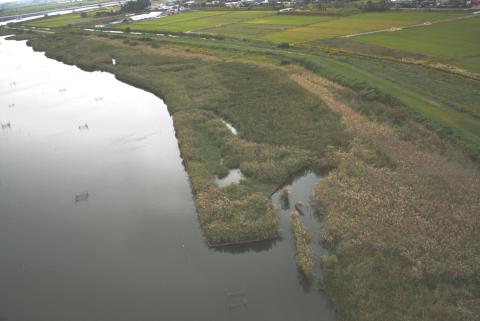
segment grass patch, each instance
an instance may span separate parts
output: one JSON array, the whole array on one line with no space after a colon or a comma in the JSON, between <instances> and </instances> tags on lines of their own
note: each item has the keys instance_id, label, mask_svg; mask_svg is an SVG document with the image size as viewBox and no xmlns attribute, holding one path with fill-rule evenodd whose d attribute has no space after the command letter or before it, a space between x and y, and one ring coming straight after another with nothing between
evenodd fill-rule
<instances>
[{"instance_id":1,"label":"grass patch","mask_svg":"<svg viewBox=\"0 0 480 321\"><path fill-rule=\"evenodd\" d=\"M364 13L346 17L341 17L331 20L310 25L306 27L293 28L281 33L273 33L262 38L265 40L276 42L284 42L284 41L297 43L329 38L358 33L368 31L385 29L395 27L400 27L413 24L459 16L462 14L456 13L422 12L377 12L375 13Z\"/></svg>"},{"instance_id":2,"label":"grass patch","mask_svg":"<svg viewBox=\"0 0 480 321\"><path fill-rule=\"evenodd\" d=\"M368 321L373 320L475 320L480 317L479 302L478 255L480 251L478 235L475 231L479 228L477 213L480 209L480 204L477 195L480 180L476 170L446 161L436 156L430 156L410 154L408 161L394 157L399 165L394 169L372 166L356 156L364 152L353 151L343 156L339 167L320 183L315 195L317 202L326 214L324 222L323 237L330 253L324 260L324 285L334 301L342 320ZM395 145L394 149L402 149L402 145Z\"/></svg>"},{"instance_id":3,"label":"grass patch","mask_svg":"<svg viewBox=\"0 0 480 321\"><path fill-rule=\"evenodd\" d=\"M474 159L480 159L480 125L478 92L479 94L479 82L430 68L413 65L356 56L342 55L328 56L320 54L315 56L310 56L306 59L295 59L309 69L348 86L369 99L378 100L399 110L410 118L422 123L445 139L455 142L464 152ZM430 81L435 78L435 82Z\"/></svg>"},{"instance_id":4,"label":"grass patch","mask_svg":"<svg viewBox=\"0 0 480 321\"><path fill-rule=\"evenodd\" d=\"M276 43L285 42L297 43L335 37L360 32L403 26L418 23L456 17L463 14L447 12L418 12L412 13L392 12L363 13L350 16L308 15L279 15L274 11L259 10L239 11L221 11L194 11L175 16L148 20L126 24L121 24L115 27L123 29L129 26L132 30L156 32L191 32L208 33L218 35L267 41L271 41Z\"/></svg>"},{"instance_id":5,"label":"grass patch","mask_svg":"<svg viewBox=\"0 0 480 321\"><path fill-rule=\"evenodd\" d=\"M204 29L223 26L241 22L247 20L275 14L275 11L191 11L193 12L184 13L180 15L147 20L133 23L117 25L119 29L126 28L128 25L132 30L145 31L154 31L177 32L198 31Z\"/></svg>"},{"instance_id":6,"label":"grass patch","mask_svg":"<svg viewBox=\"0 0 480 321\"><path fill-rule=\"evenodd\" d=\"M71 25L84 24L88 24L95 20L95 12L87 12L87 17L83 18L81 17L80 13L75 13L63 15L52 16L26 23L27 26L37 27L50 28L66 27Z\"/></svg>"},{"instance_id":7,"label":"grass patch","mask_svg":"<svg viewBox=\"0 0 480 321\"><path fill-rule=\"evenodd\" d=\"M424 55L436 58L443 62L459 66L475 72L480 73L480 37L477 31L480 27L480 19L476 18L475 18L440 23L425 27L413 28L391 33L383 33L361 36L355 39L364 43L386 47Z\"/></svg>"}]
</instances>

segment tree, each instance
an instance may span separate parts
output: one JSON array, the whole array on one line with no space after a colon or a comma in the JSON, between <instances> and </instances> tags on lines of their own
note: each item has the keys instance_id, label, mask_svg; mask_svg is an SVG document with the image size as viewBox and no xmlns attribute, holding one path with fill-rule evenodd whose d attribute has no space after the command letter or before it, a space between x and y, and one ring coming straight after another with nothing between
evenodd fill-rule
<instances>
[{"instance_id":1,"label":"tree","mask_svg":"<svg viewBox=\"0 0 480 321\"><path fill-rule=\"evenodd\" d=\"M121 10L121 12L132 12L139 11L147 9L151 5L151 1L149 0L137 0L135 1L130 1L122 5Z\"/></svg>"},{"instance_id":2,"label":"tree","mask_svg":"<svg viewBox=\"0 0 480 321\"><path fill-rule=\"evenodd\" d=\"M85 12L81 12L80 15L81 18L86 18L87 17L87 13Z\"/></svg>"}]
</instances>

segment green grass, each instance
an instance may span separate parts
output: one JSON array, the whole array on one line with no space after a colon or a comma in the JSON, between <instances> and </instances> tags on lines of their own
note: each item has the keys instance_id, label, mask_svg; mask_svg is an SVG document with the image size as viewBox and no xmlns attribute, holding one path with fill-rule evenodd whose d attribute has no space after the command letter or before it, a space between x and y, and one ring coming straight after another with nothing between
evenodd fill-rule
<instances>
[{"instance_id":1,"label":"green grass","mask_svg":"<svg viewBox=\"0 0 480 321\"><path fill-rule=\"evenodd\" d=\"M274 14L276 12L270 11L193 11L179 15L148 20L127 24L122 24L117 27L124 28L129 27L133 30L148 31L160 31L181 32L194 31L227 25Z\"/></svg>"},{"instance_id":2,"label":"green grass","mask_svg":"<svg viewBox=\"0 0 480 321\"><path fill-rule=\"evenodd\" d=\"M204 33L209 33L221 35L226 35L232 37L244 38L251 39L257 39L265 35L276 32L280 32L288 29L288 27L281 25L261 25L246 23L235 23L237 24L232 24L213 28L200 30Z\"/></svg>"},{"instance_id":3,"label":"green grass","mask_svg":"<svg viewBox=\"0 0 480 321\"><path fill-rule=\"evenodd\" d=\"M476 159L480 156L480 86L479 82L437 70L418 66L368 58L343 55L335 56L322 55L306 56L307 66L319 73L353 87L359 91L366 87L376 88L380 92L392 97L398 102L388 102L395 105L399 102L408 113L413 114L416 119L421 121L444 137L451 139L460 145L462 149Z\"/></svg>"},{"instance_id":4,"label":"green grass","mask_svg":"<svg viewBox=\"0 0 480 321\"><path fill-rule=\"evenodd\" d=\"M336 18L333 16L311 16L289 15L273 15L268 17L258 18L246 22L250 24L263 25L269 26L269 25L292 26L303 26L321 22L330 21Z\"/></svg>"},{"instance_id":5,"label":"green grass","mask_svg":"<svg viewBox=\"0 0 480 321\"><path fill-rule=\"evenodd\" d=\"M462 13L438 12L433 13L427 12L405 13L395 12L365 13L349 16L329 16L277 15L275 11L194 11L175 16L120 25L116 28L123 28L129 27L133 30L143 31L172 32L196 32L276 42L291 42L295 43L335 37L354 33L402 26L429 21L451 18L463 15Z\"/></svg>"},{"instance_id":6,"label":"green grass","mask_svg":"<svg viewBox=\"0 0 480 321\"><path fill-rule=\"evenodd\" d=\"M36 27L50 28L65 27L69 25L82 24L86 24L91 22L95 20L95 12L89 12L85 18L81 18L80 13L74 13L70 14L53 16L30 22L25 23L27 26Z\"/></svg>"},{"instance_id":7,"label":"green grass","mask_svg":"<svg viewBox=\"0 0 480 321\"><path fill-rule=\"evenodd\" d=\"M428 21L432 21L450 18L462 15L458 13L420 12L380 12L378 13L364 13L346 17L342 17L318 23L312 24L306 27L293 28L283 32L271 34L263 37L264 40L279 42L304 42L341 36L369 31L385 29L393 27L399 27Z\"/></svg>"},{"instance_id":8,"label":"green grass","mask_svg":"<svg viewBox=\"0 0 480 321\"><path fill-rule=\"evenodd\" d=\"M425 27L413 28L391 33L381 33L358 37L354 39L368 44L372 44L414 53L418 53L429 56L438 58L442 61L449 64L455 65L480 73L480 35L477 30L480 30L480 18L471 18L462 20L440 23Z\"/></svg>"}]
</instances>

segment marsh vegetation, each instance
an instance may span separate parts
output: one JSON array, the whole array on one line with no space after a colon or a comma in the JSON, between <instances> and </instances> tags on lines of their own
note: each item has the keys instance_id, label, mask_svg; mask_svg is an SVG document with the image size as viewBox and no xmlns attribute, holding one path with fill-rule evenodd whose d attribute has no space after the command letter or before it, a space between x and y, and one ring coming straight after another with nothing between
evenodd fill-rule
<instances>
[{"instance_id":1,"label":"marsh vegetation","mask_svg":"<svg viewBox=\"0 0 480 321\"><path fill-rule=\"evenodd\" d=\"M324 216L322 239L330 254L323 256L323 285L335 303L341 320L477 320L480 315L479 252L479 163L480 157L478 56L467 54L476 48L474 31L480 19L453 20L465 15L451 12L392 12L349 15L281 16L268 11L212 11L204 10L162 19L119 25L114 28L145 32L149 35L122 34L118 35L59 28L54 35L18 32L37 50L45 51L48 56L84 69L109 71L123 81L154 93L165 100L172 115L185 167L188 173L200 224L207 242L213 246L278 238L278 216L268 197L293 174L309 169L329 171L315 190L314 203ZM308 234L297 215L292 215L298 267L309 277L314 269L308 244ZM452 20L427 26L348 38L335 37L379 29L404 26L444 19ZM234 169L240 170L244 178L237 183L219 188L216 179ZM291 205L288 188L279 192L284 210ZM227 128L224 121L234 124L238 135ZM446 34L439 41L426 40Z\"/></svg>"},{"instance_id":2,"label":"marsh vegetation","mask_svg":"<svg viewBox=\"0 0 480 321\"><path fill-rule=\"evenodd\" d=\"M295 245L296 253L296 261L298 266L301 271L308 279L312 279L314 276L314 263L312 258L312 254L311 250L309 246L310 238L310 231L303 226L301 222L299 214L295 212L291 214L292 226L292 232L294 236Z\"/></svg>"}]
</instances>

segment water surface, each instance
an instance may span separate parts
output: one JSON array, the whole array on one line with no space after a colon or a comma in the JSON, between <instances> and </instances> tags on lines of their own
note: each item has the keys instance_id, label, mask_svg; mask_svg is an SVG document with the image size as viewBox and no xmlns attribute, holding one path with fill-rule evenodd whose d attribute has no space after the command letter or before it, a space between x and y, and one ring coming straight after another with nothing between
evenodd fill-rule
<instances>
[{"instance_id":1,"label":"water surface","mask_svg":"<svg viewBox=\"0 0 480 321\"><path fill-rule=\"evenodd\" d=\"M0 39L0 123L10 122L11 126L0 131L0 319L4 321L88 321L201 320L210 321L249 320L254 321L333 320L334 314L323 294L302 284L295 265L293 245L288 221L282 223L283 239L273 243L259 243L254 246L213 249L207 247L199 229L189 184L180 156L171 118L164 103L154 95L119 82L109 73L88 73L46 58L42 53L35 53L23 43ZM89 196L76 201L76 196L85 194Z\"/></svg>"}]
</instances>

